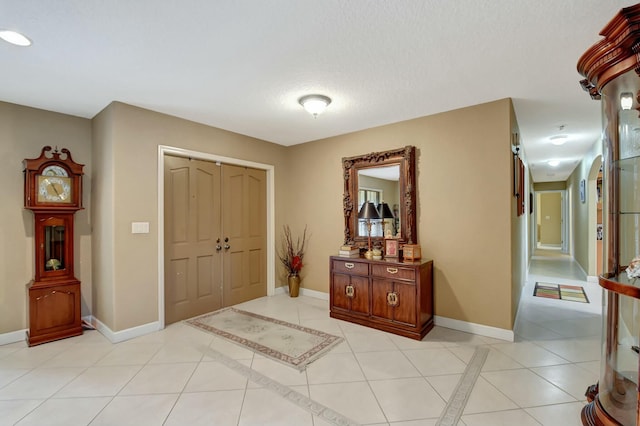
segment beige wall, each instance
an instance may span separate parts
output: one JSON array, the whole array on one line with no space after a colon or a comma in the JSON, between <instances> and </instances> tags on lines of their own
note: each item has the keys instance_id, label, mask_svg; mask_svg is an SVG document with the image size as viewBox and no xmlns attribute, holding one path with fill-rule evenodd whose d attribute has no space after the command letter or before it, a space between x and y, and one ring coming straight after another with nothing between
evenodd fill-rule
<instances>
[{"instance_id":1,"label":"beige wall","mask_svg":"<svg viewBox=\"0 0 640 426\"><path fill-rule=\"evenodd\" d=\"M526 242L527 238L528 221L530 220L528 190L530 187L530 182L529 173L525 171L525 183L524 181L525 194L523 194L525 203L525 211L523 215L517 216L517 209L521 199L513 196L513 183L514 177L513 158L511 154L511 141L504 149L509 148L510 154L510 168L509 166L510 189L509 196L511 201L510 218L511 216L510 229L511 234L510 239L510 266L511 270L510 295L510 303L509 322L510 326L505 328L512 329L515 322L522 291L525 283L529 255ZM514 109L509 99L510 122L509 123L511 135L515 133L520 134ZM526 165L526 154L523 150L519 150L519 156Z\"/></svg>"},{"instance_id":2,"label":"beige wall","mask_svg":"<svg viewBox=\"0 0 640 426\"><path fill-rule=\"evenodd\" d=\"M533 187L535 191L550 191L559 190L557 191L565 190L567 187L567 183L564 181L557 181L555 182L545 182L535 183L534 182Z\"/></svg>"},{"instance_id":3,"label":"beige wall","mask_svg":"<svg viewBox=\"0 0 640 426\"><path fill-rule=\"evenodd\" d=\"M116 102L108 106L91 121L19 107L19 118L0 114L12 127L23 122L25 132L35 132L37 150L23 148L25 138L11 135L10 141L24 151L6 149L17 165L25 157L37 156L42 141L59 135L74 154L76 161L92 164L85 182L85 191L92 189L92 216L84 210L77 219L79 238L90 237L89 217L95 233L93 248L81 242L79 273L85 287L92 281L85 277L93 261L93 287L83 288L83 296L93 301L92 313L114 332L158 321L158 233L157 154L159 144L272 165L275 171L275 207L276 245L280 240L282 225L289 224L295 234L308 225L311 236L302 274L304 288L328 293L328 257L336 253L343 240L344 221L342 209L343 185L341 158L410 145L417 146L418 235L424 257L433 259L435 266L435 309L438 316L512 330L524 267L519 247L514 255L514 245L521 244L522 217L515 219L515 200L511 193L511 173L510 134L515 120L510 99L493 102L290 147L285 147ZM1 287L3 301L11 310L3 309L1 315L11 318L24 313L24 286L31 276L24 268L32 262L29 230L22 211L21 173L8 172L16 190L11 193L13 209L2 206L8 216L13 215L13 225L1 232L10 232L11 247L4 246L8 266L13 266L6 283L19 282ZM151 232L147 234L130 234L132 221L149 222ZM6 332L27 326L23 318L15 323L1 322ZM285 283L283 271L278 267L277 286ZM46 124L48 120L54 124L54 131ZM91 137L96 147L91 153Z\"/></svg>"},{"instance_id":4,"label":"beige wall","mask_svg":"<svg viewBox=\"0 0 640 426\"><path fill-rule=\"evenodd\" d=\"M307 224L312 234L305 267L302 272L302 287L328 293L329 274L328 257L336 253L343 240L344 223L342 205L343 178L341 158L413 145L417 146L417 224L423 257L434 259L435 275L435 311L439 316L511 330L514 316L512 308L512 269L511 210L512 202L510 173L511 167L510 141L511 101L507 99L290 147L289 152L292 161L287 181L294 184L287 186L285 203L290 207L282 211L283 222L290 224L294 230L301 230Z\"/></svg>"},{"instance_id":5,"label":"beige wall","mask_svg":"<svg viewBox=\"0 0 640 426\"><path fill-rule=\"evenodd\" d=\"M3 200L0 204L0 213L3 223L0 227L0 334L28 328L27 313L27 295L26 286L34 277L33 213L24 209L23 159L28 158L38 158L44 145L69 149L75 162L85 164L84 173L83 203L86 209L75 213L75 275L81 281L82 301L82 315L90 314L91 294L91 225L89 221L91 201L91 121L86 119L0 102L0 157L3 165L0 169L0 179L2 186Z\"/></svg>"},{"instance_id":6,"label":"beige wall","mask_svg":"<svg viewBox=\"0 0 640 426\"><path fill-rule=\"evenodd\" d=\"M602 159L602 141L596 141L590 150L583 158L567 181L567 187L569 188L572 223L573 245L573 254L576 261L588 275L593 276L597 275L596 247L596 197L595 181ZM586 179L586 203L581 203L579 193L579 184L582 179Z\"/></svg>"},{"instance_id":7,"label":"beige wall","mask_svg":"<svg viewBox=\"0 0 640 426\"><path fill-rule=\"evenodd\" d=\"M237 134L120 103L113 102L95 118L96 128L94 132L99 151L105 157L95 158L96 169L104 171L104 180L99 186L96 203L104 207L100 212L102 237L112 240L97 244L94 259L114 259L108 263L104 262L95 270L96 292L105 295L105 300L96 300L96 317L104 322L113 332L158 321L158 225L157 162L158 146L163 145L271 165L275 166L276 208L276 226L281 225L278 220L283 189L287 187L284 170L287 160L285 147ZM131 234L131 225L133 221L150 223L150 234Z\"/></svg>"}]
</instances>

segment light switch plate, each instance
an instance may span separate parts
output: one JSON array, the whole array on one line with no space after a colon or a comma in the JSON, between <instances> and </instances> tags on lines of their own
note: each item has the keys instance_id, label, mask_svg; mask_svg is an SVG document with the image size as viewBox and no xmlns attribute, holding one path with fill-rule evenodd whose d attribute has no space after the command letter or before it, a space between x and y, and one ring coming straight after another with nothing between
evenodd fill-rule
<instances>
[{"instance_id":1,"label":"light switch plate","mask_svg":"<svg viewBox=\"0 0 640 426\"><path fill-rule=\"evenodd\" d=\"M130 231L134 234L145 233L149 233L149 222L132 222L132 231Z\"/></svg>"}]
</instances>

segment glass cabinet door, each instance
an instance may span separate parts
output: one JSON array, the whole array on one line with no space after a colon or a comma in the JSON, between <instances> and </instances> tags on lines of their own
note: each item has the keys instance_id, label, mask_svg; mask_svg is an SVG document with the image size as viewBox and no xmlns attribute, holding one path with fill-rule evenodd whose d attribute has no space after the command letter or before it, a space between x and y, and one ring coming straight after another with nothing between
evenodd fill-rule
<instances>
[{"instance_id":1,"label":"glass cabinet door","mask_svg":"<svg viewBox=\"0 0 640 426\"><path fill-rule=\"evenodd\" d=\"M632 70L610 82L603 90L603 120L604 124L603 143L604 168L603 172L604 266L604 272L599 281L604 290L603 325L601 371L595 411L597 420L606 425L638 425L638 407L640 312L639 300L640 296L640 119L638 110L623 108L621 100L640 90L640 77Z\"/></svg>"}]
</instances>

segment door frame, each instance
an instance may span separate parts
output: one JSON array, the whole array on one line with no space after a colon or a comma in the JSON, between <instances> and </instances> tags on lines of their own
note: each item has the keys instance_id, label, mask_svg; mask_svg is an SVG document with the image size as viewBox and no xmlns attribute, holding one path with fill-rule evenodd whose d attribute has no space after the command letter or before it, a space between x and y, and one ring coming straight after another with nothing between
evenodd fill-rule
<instances>
[{"instance_id":1,"label":"door frame","mask_svg":"<svg viewBox=\"0 0 640 426\"><path fill-rule=\"evenodd\" d=\"M157 179L158 193L158 320L160 329L165 329L164 298L164 285L165 281L164 272L164 166L164 157L169 154L175 156L248 167L266 171L266 201L267 255L267 296L275 295L275 193L274 188L275 182L273 165L244 160L164 145L158 145L158 174Z\"/></svg>"}]
</instances>

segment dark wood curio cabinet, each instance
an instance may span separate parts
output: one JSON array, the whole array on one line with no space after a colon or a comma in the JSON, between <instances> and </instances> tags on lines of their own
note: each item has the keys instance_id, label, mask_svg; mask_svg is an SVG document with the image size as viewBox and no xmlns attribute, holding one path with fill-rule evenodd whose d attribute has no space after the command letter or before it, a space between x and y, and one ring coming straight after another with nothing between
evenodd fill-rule
<instances>
[{"instance_id":1,"label":"dark wood curio cabinet","mask_svg":"<svg viewBox=\"0 0 640 426\"><path fill-rule=\"evenodd\" d=\"M34 279L28 285L29 330L27 336L27 342L31 346L82 334L80 281L74 276L74 218L76 211L82 209L81 184L83 165L73 162L69 150L57 151L46 145L37 159L24 159L25 189L25 208L33 211L34 227L34 254L35 264Z\"/></svg>"},{"instance_id":2,"label":"dark wood curio cabinet","mask_svg":"<svg viewBox=\"0 0 640 426\"><path fill-rule=\"evenodd\" d=\"M640 424L638 383L640 376L638 352L640 335L640 84L640 4L621 10L604 28L600 33L604 38L585 52L578 62L578 71L586 78L580 83L593 99L601 101L603 126L603 198L602 208L603 230L603 272L598 279L603 291L603 322L600 382L587 390L588 405L582 411L583 425L621 425L628 426Z\"/></svg>"}]
</instances>

